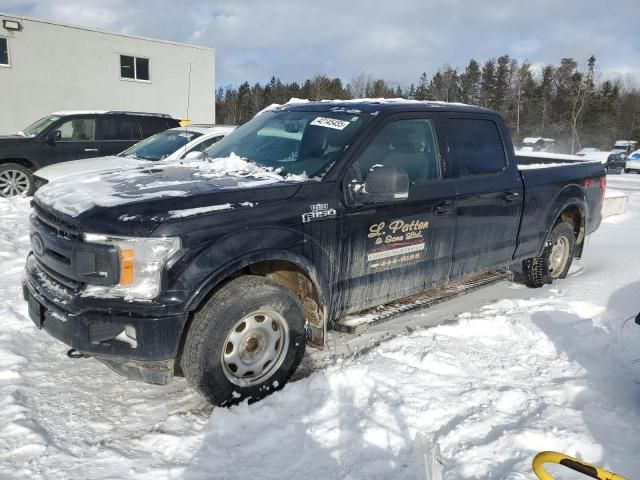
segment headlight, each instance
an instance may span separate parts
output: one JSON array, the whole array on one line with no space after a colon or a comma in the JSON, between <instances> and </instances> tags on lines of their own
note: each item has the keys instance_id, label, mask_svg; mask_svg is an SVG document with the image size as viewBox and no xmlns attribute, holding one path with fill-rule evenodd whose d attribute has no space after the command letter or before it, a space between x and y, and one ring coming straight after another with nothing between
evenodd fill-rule
<instances>
[{"instance_id":1,"label":"headlight","mask_svg":"<svg viewBox=\"0 0 640 480\"><path fill-rule=\"evenodd\" d=\"M157 297L160 291L161 275L162 269L167 262L180 248L180 239L172 237L149 238L119 237L94 234L84 234L84 240L89 243L105 244L115 246L118 250L120 268L119 283L114 286L107 286L87 285L85 292L90 295L98 295L120 296L130 299L139 299L148 300Z\"/></svg>"}]
</instances>

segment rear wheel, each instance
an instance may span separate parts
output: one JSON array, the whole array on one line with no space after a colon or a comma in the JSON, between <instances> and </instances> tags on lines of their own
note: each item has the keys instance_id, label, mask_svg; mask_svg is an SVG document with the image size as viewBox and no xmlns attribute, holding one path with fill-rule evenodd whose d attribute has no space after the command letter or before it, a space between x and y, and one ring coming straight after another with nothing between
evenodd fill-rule
<instances>
[{"instance_id":1,"label":"rear wheel","mask_svg":"<svg viewBox=\"0 0 640 480\"><path fill-rule=\"evenodd\" d=\"M302 307L296 297L287 289L263 277L246 276L231 281L212 296L206 304L196 313L186 338L181 361L181 367L189 383L198 390L212 403L219 406L230 405L246 399L255 401L283 387L302 359L306 343L305 321Z\"/></svg>"},{"instance_id":2,"label":"rear wheel","mask_svg":"<svg viewBox=\"0 0 640 480\"><path fill-rule=\"evenodd\" d=\"M551 283L555 280L565 278L572 262L575 248L575 235L572 226L566 222L559 222L554 227L550 233L545 243L545 247L541 256L528 259L523 262L523 274L527 285L534 288L538 288Z\"/></svg>"},{"instance_id":3,"label":"rear wheel","mask_svg":"<svg viewBox=\"0 0 640 480\"><path fill-rule=\"evenodd\" d=\"M4 197L19 196L29 196L33 194L33 178L30 170L22 165L14 163L0 164L0 196Z\"/></svg>"}]
</instances>

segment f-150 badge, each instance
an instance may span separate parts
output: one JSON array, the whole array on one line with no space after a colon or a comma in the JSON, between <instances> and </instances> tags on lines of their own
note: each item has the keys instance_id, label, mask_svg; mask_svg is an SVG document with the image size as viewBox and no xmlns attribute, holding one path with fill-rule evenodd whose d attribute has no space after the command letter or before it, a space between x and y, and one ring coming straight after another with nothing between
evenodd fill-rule
<instances>
[{"instance_id":1,"label":"f-150 badge","mask_svg":"<svg viewBox=\"0 0 640 480\"><path fill-rule=\"evenodd\" d=\"M336 217L336 210L332 208L329 208L329 204L315 204L310 206L311 212L306 213L302 214L302 219L303 223L307 223L316 220L328 217Z\"/></svg>"}]
</instances>

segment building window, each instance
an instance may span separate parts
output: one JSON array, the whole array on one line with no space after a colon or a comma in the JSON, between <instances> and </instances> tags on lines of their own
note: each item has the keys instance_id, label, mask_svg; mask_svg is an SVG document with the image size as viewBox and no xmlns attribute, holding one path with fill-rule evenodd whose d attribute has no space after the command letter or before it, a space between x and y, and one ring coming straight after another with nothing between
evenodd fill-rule
<instances>
[{"instance_id":1,"label":"building window","mask_svg":"<svg viewBox=\"0 0 640 480\"><path fill-rule=\"evenodd\" d=\"M128 79L146 81L150 81L149 66L149 60L150 59L125 55L120 55L120 59L121 79Z\"/></svg>"},{"instance_id":2,"label":"building window","mask_svg":"<svg viewBox=\"0 0 640 480\"><path fill-rule=\"evenodd\" d=\"M8 41L6 37L0 37L0 65L3 65L8 66L9 64Z\"/></svg>"}]
</instances>

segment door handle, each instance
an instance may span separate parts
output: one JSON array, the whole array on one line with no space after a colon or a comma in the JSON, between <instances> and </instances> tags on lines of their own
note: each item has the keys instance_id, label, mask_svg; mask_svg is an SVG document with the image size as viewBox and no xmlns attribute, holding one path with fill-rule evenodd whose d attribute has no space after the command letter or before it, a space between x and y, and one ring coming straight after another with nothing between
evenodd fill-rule
<instances>
[{"instance_id":1,"label":"door handle","mask_svg":"<svg viewBox=\"0 0 640 480\"><path fill-rule=\"evenodd\" d=\"M98 152L101 151L97 148L86 148L85 147L84 152Z\"/></svg>"},{"instance_id":2,"label":"door handle","mask_svg":"<svg viewBox=\"0 0 640 480\"><path fill-rule=\"evenodd\" d=\"M453 212L455 208L454 203L450 201L447 201L442 203L435 206L434 209L435 214L439 216L449 215Z\"/></svg>"},{"instance_id":3,"label":"door handle","mask_svg":"<svg viewBox=\"0 0 640 480\"><path fill-rule=\"evenodd\" d=\"M520 196L520 193L518 192L507 192L503 195L503 199L507 202L512 202L518 200Z\"/></svg>"}]
</instances>

